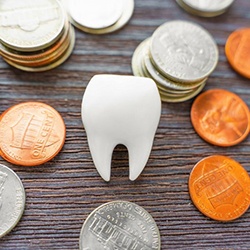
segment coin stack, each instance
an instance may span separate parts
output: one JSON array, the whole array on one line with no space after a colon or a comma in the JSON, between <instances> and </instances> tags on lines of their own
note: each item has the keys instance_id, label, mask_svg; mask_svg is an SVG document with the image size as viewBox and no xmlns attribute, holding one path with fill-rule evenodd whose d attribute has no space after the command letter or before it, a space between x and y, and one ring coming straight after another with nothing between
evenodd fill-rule
<instances>
[{"instance_id":1,"label":"coin stack","mask_svg":"<svg viewBox=\"0 0 250 250\"><path fill-rule=\"evenodd\" d=\"M70 21L74 26L83 31L87 33L96 34L105 34L113 32L123 27L130 19L133 13L134 9L134 0L90 0L74 0L76 1L68 0L61 0L68 13Z\"/></svg>"},{"instance_id":2,"label":"coin stack","mask_svg":"<svg viewBox=\"0 0 250 250\"><path fill-rule=\"evenodd\" d=\"M208 32L200 26L190 22L177 20L168 22L162 25L156 29L152 36L141 43L134 52L132 60L132 66L133 74L137 76L148 77L152 78L157 84L162 101L171 102L180 102L188 100L192 98L200 92L205 86L208 76L212 73L216 66L218 61L218 49L214 40Z\"/></svg>"},{"instance_id":3,"label":"coin stack","mask_svg":"<svg viewBox=\"0 0 250 250\"><path fill-rule=\"evenodd\" d=\"M6 62L15 67L25 71L36 72L49 70L63 63L70 55L74 47L75 39L75 35L73 27L71 26L66 13L60 2L56 0L44 0L34 1L24 0L19 2L15 1L4 1L0 7L0 53Z\"/></svg>"},{"instance_id":4,"label":"coin stack","mask_svg":"<svg viewBox=\"0 0 250 250\"><path fill-rule=\"evenodd\" d=\"M176 0L177 3L185 10L190 13L198 16L207 17L212 17L220 15L227 11L228 9L234 1L235 0L221 0L217 1L213 0Z\"/></svg>"}]
</instances>

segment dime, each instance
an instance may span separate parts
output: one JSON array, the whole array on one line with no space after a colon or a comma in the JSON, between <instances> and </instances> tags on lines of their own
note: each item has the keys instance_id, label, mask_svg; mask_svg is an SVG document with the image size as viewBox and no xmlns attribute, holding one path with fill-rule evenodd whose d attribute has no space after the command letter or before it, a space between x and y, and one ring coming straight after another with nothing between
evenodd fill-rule
<instances>
[{"instance_id":1,"label":"dime","mask_svg":"<svg viewBox=\"0 0 250 250\"><path fill-rule=\"evenodd\" d=\"M6 160L14 164L26 166L33 166L42 164L50 160L57 155L63 146L65 139L66 131L64 121L58 112L50 106L46 104L38 102L24 102L11 107L2 114L0 118L0 155Z\"/></svg>"},{"instance_id":2,"label":"dime","mask_svg":"<svg viewBox=\"0 0 250 250\"><path fill-rule=\"evenodd\" d=\"M66 2L69 13L72 19L80 25L92 29L101 29L106 28L112 25L118 21L122 14L123 10L123 0L104 0L106 1L100 0L67 0Z\"/></svg>"},{"instance_id":3,"label":"dime","mask_svg":"<svg viewBox=\"0 0 250 250\"><path fill-rule=\"evenodd\" d=\"M178 82L197 82L201 81L210 75L216 67L218 60L218 49L216 43L208 32L200 26L190 22L177 20L168 22L162 25L156 29L152 36L150 47L150 52L152 57L152 61L162 74L171 79Z\"/></svg>"},{"instance_id":4,"label":"dime","mask_svg":"<svg viewBox=\"0 0 250 250\"><path fill-rule=\"evenodd\" d=\"M21 1L7 0L0 0L0 41L8 47L21 51L35 51L47 47L56 41L61 34L65 21L65 13L60 3L55 0L39 0L35 1L25 0Z\"/></svg>"},{"instance_id":5,"label":"dime","mask_svg":"<svg viewBox=\"0 0 250 250\"><path fill-rule=\"evenodd\" d=\"M114 32L120 29L124 26L126 25L126 24L130 19L133 13L134 9L134 0L122 0L123 2L123 8L121 16L114 24L108 27L99 29L95 29L86 27L80 24L75 20L71 17L71 19L70 20L73 25L79 29L87 33L96 34L96 35L101 34L105 34L109 33Z\"/></svg>"},{"instance_id":6,"label":"dime","mask_svg":"<svg viewBox=\"0 0 250 250\"><path fill-rule=\"evenodd\" d=\"M205 92L198 96L194 102L191 109L191 121L195 130L201 138L210 143L219 146L232 146L237 144L244 140L248 136L250 128L250 118L248 106L244 102L240 97L233 93L226 90L220 89L213 89Z\"/></svg>"},{"instance_id":7,"label":"dime","mask_svg":"<svg viewBox=\"0 0 250 250\"><path fill-rule=\"evenodd\" d=\"M160 250L160 236L158 228L152 216L143 208L133 203L125 201L114 201L102 205L92 212L85 221L81 230L79 246L80 244L80 250L91 250L118 249L129 250L133 249L154 250Z\"/></svg>"},{"instance_id":8,"label":"dime","mask_svg":"<svg viewBox=\"0 0 250 250\"><path fill-rule=\"evenodd\" d=\"M194 166L189 178L189 190L191 198L195 206L205 215L215 220L224 221L230 221L238 218L246 212L250 204L250 179L247 172L239 163L228 157L219 155L214 155L203 159Z\"/></svg>"},{"instance_id":9,"label":"dime","mask_svg":"<svg viewBox=\"0 0 250 250\"><path fill-rule=\"evenodd\" d=\"M25 204L25 191L22 183L19 177L9 168L1 164L0 165L0 238L10 232L17 224L21 218L24 210Z\"/></svg>"},{"instance_id":10,"label":"dime","mask_svg":"<svg viewBox=\"0 0 250 250\"><path fill-rule=\"evenodd\" d=\"M248 78L250 78L250 73L249 69L250 65L249 57L250 41L250 28L244 28L235 31L231 33L227 40L225 48L225 52L228 60L232 67L240 74Z\"/></svg>"}]
</instances>

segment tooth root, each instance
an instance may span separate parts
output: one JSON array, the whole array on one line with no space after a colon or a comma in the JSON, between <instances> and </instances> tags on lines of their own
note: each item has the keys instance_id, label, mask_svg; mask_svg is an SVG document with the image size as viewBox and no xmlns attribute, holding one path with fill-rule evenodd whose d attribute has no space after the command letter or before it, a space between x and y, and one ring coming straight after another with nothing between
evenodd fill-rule
<instances>
[{"instance_id":1,"label":"tooth root","mask_svg":"<svg viewBox=\"0 0 250 250\"><path fill-rule=\"evenodd\" d=\"M153 138L138 138L137 142L133 142L133 145L128 145L129 159L129 179L132 181L138 178L139 174L140 175L144 168L147 162L151 152Z\"/></svg>"},{"instance_id":2,"label":"tooth root","mask_svg":"<svg viewBox=\"0 0 250 250\"><path fill-rule=\"evenodd\" d=\"M95 165L97 170L101 176L105 181L109 181L110 180L111 170L111 166L112 154L115 146L114 144L110 142L110 140L105 137L96 135L90 135L92 136L88 136L88 142L93 161Z\"/></svg>"}]
</instances>

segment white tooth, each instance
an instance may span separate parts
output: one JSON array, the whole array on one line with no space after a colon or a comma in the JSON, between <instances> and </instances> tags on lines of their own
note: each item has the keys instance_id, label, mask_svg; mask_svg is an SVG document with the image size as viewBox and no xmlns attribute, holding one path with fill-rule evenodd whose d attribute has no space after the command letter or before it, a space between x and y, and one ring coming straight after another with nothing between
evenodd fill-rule
<instances>
[{"instance_id":1,"label":"white tooth","mask_svg":"<svg viewBox=\"0 0 250 250\"><path fill-rule=\"evenodd\" d=\"M87 135L90 151L95 165L99 173L106 182L110 180L112 154L116 145L122 144L127 147L129 154L129 175L130 180L135 180L140 174L144 168L148 160L152 147L155 134L159 121L161 113L161 100L155 82L148 78L130 76L108 75L96 75L90 81L85 91L82 102L82 119Z\"/></svg>"}]
</instances>

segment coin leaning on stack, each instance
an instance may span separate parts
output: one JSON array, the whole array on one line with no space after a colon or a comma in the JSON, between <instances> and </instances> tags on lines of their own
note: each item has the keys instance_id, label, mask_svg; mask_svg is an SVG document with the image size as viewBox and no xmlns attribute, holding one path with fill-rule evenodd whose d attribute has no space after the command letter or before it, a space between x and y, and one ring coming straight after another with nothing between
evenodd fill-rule
<instances>
[{"instance_id":1,"label":"coin leaning on stack","mask_svg":"<svg viewBox=\"0 0 250 250\"><path fill-rule=\"evenodd\" d=\"M178 21L173 21L167 22L156 29L152 36L141 43L134 52L132 59L132 66L133 74L137 76L150 77L156 82L162 101L171 102L180 102L188 100L192 98L200 92L205 86L208 76L212 73L216 66L218 61L218 49L216 43L208 32L200 26L191 22L176 20Z\"/></svg>"},{"instance_id":2,"label":"coin leaning on stack","mask_svg":"<svg viewBox=\"0 0 250 250\"><path fill-rule=\"evenodd\" d=\"M75 27L87 33L95 34L97 35L110 33L122 28L130 19L133 13L134 9L134 0L105 0L107 1L99 0L61 0L66 10L67 10L70 21Z\"/></svg>"},{"instance_id":3,"label":"coin leaning on stack","mask_svg":"<svg viewBox=\"0 0 250 250\"><path fill-rule=\"evenodd\" d=\"M57 0L41 0L32 2L27 0L22 1L17 4L12 1L6 1L0 0L0 42L0 53L5 61L16 68L26 71L37 72L49 70L56 67L65 61L70 55L74 47L75 37L74 28L72 27L62 6Z\"/></svg>"},{"instance_id":4,"label":"coin leaning on stack","mask_svg":"<svg viewBox=\"0 0 250 250\"><path fill-rule=\"evenodd\" d=\"M213 0L176 0L177 3L185 10L191 14L203 17L212 17L220 15L227 11L234 1L235 0L221 0L217 1Z\"/></svg>"}]
</instances>

